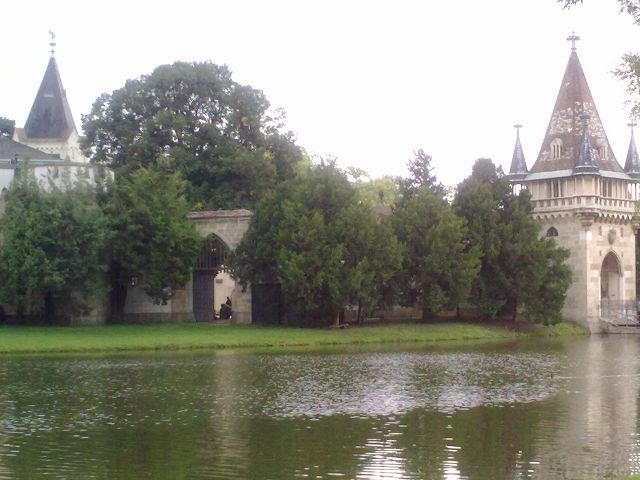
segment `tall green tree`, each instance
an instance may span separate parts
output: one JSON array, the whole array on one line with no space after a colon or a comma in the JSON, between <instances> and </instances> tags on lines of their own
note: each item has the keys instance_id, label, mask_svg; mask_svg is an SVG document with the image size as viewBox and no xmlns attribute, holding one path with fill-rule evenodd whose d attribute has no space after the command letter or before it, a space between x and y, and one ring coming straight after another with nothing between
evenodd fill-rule
<instances>
[{"instance_id":1,"label":"tall green tree","mask_svg":"<svg viewBox=\"0 0 640 480\"><path fill-rule=\"evenodd\" d=\"M437 180L435 174L433 174L432 157L424 152L423 149L419 149L414 152L414 158L407 162L407 166L410 176L398 179L399 189L400 196L407 197L417 195L423 188L427 188L435 195L439 197L444 197L446 193L446 189L442 183Z\"/></svg>"},{"instance_id":2,"label":"tall green tree","mask_svg":"<svg viewBox=\"0 0 640 480\"><path fill-rule=\"evenodd\" d=\"M391 207L395 205L399 196L399 189L398 184L395 178L390 176L385 176L372 179L367 176L354 177L353 172L349 172L349 176L354 178L353 184L359 192L362 201L371 207L382 206Z\"/></svg>"},{"instance_id":3,"label":"tall green tree","mask_svg":"<svg viewBox=\"0 0 640 480\"><path fill-rule=\"evenodd\" d=\"M410 305L418 304L422 307L423 319L431 319L445 307L455 307L466 298L477 273L479 264L477 248L469 248L467 243L468 237L466 221L455 214L443 198L436 196L429 188L422 186L412 196L403 198L393 215L394 230L405 251L402 271L399 284L402 292L403 303Z\"/></svg>"},{"instance_id":4,"label":"tall green tree","mask_svg":"<svg viewBox=\"0 0 640 480\"><path fill-rule=\"evenodd\" d=\"M0 233L2 240L0 247L0 297L2 303L10 305L20 314L43 318L48 323L68 323L74 316L87 313L90 309L92 300L105 291L104 273L105 267L103 252L109 238L106 219L96 201L94 190L85 185L67 186L63 191L52 186L45 190L32 179L26 177L14 182L5 195L5 212L0 221Z\"/></svg>"},{"instance_id":5,"label":"tall green tree","mask_svg":"<svg viewBox=\"0 0 640 480\"><path fill-rule=\"evenodd\" d=\"M482 254L480 272L473 285L470 299L484 317L493 318L507 303L507 288L508 280L503 269L504 265L500 260L503 250L504 239L506 235L504 220L502 213L504 202L511 190L507 179L499 176L494 164L489 159L480 159L473 165L472 174L459 185L453 204L454 211L461 217L466 219L468 225L470 244L479 248Z\"/></svg>"},{"instance_id":6,"label":"tall green tree","mask_svg":"<svg viewBox=\"0 0 640 480\"><path fill-rule=\"evenodd\" d=\"M201 241L192 222L188 220L189 205L184 194L186 186L178 173L171 173L159 168L141 168L109 185L101 200L109 226L113 234L108 249L111 285L111 304L117 313L122 311L126 298L127 287L133 277L149 296L157 302L167 302L172 290L184 286L188 280L199 250Z\"/></svg>"},{"instance_id":7,"label":"tall green tree","mask_svg":"<svg viewBox=\"0 0 640 480\"><path fill-rule=\"evenodd\" d=\"M556 246L553 241L540 238L539 226L530 216L531 209L529 193L524 189L518 196L513 194L508 180L489 159L478 159L473 167L472 174L459 185L453 204L454 210L468 222L470 244L479 248L481 252L481 264L479 274L472 286L470 300L486 318L494 318L499 314L509 314L515 319L519 308L526 305L530 318L541 322L557 320L570 282L570 271L565 262L569 252Z\"/></svg>"},{"instance_id":8,"label":"tall green tree","mask_svg":"<svg viewBox=\"0 0 640 480\"><path fill-rule=\"evenodd\" d=\"M350 303L370 303L376 298L376 289L394 274L400 262L400 249L389 227L378 220L372 210L361 202L356 190L344 173L331 164L314 167L294 180L286 182L258 204L250 228L235 252L236 275L244 283L279 283L285 300L285 307L289 321L317 325L324 325L334 322L339 311Z\"/></svg>"},{"instance_id":9,"label":"tall green tree","mask_svg":"<svg viewBox=\"0 0 640 480\"><path fill-rule=\"evenodd\" d=\"M283 131L283 118L280 113L270 114L269 103L261 91L234 81L228 68L208 62L178 62L157 67L151 74L127 82L122 88L100 96L95 102L90 113L83 117L83 127L86 134L84 148L93 161L111 166L119 177L140 167L152 166L160 155L170 155L174 160L174 168L188 182L186 193L189 201L197 207L216 208L250 208L277 183L293 176L296 164L303 158L301 149L296 145L292 133Z\"/></svg>"},{"instance_id":10,"label":"tall green tree","mask_svg":"<svg viewBox=\"0 0 640 480\"><path fill-rule=\"evenodd\" d=\"M554 324L562 320L561 312L565 301L567 291L571 283L571 273L567 263L569 256L569 251L556 245L555 240L548 238L540 238L531 254L535 260L527 269L530 273L527 284L523 287L521 296L525 309L525 314L528 319L537 323Z\"/></svg>"}]
</instances>

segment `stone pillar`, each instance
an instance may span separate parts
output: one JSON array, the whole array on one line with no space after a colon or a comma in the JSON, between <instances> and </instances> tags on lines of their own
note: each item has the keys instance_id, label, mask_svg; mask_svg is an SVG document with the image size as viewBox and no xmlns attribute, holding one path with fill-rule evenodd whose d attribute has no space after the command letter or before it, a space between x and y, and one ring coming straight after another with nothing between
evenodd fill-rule
<instances>
[{"instance_id":1,"label":"stone pillar","mask_svg":"<svg viewBox=\"0 0 640 480\"><path fill-rule=\"evenodd\" d=\"M236 284L236 287L231 294L231 302L233 306L233 312L230 323L243 324L251 323L251 285L247 285L247 287L243 292L242 285Z\"/></svg>"},{"instance_id":2,"label":"stone pillar","mask_svg":"<svg viewBox=\"0 0 640 480\"><path fill-rule=\"evenodd\" d=\"M580 213L580 222L583 229L581 233L581 250L584 256L582 263L584 269L582 273L583 278L577 280L582 284L582 297L579 301L584 307L584 318L580 321L592 332L599 332L603 330L600 324L600 273L602 261L597 250L597 243L594 239L593 227L594 221L599 215L594 210Z\"/></svg>"}]
</instances>

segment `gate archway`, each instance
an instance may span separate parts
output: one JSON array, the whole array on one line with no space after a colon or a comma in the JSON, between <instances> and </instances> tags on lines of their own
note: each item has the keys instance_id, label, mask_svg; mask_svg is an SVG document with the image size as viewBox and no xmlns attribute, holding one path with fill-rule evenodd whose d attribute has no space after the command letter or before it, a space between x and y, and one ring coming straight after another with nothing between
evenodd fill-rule
<instances>
[{"instance_id":1,"label":"gate archway","mask_svg":"<svg viewBox=\"0 0 640 480\"><path fill-rule=\"evenodd\" d=\"M217 235L213 234L204 239L193 271L193 311L196 322L207 322L215 320L215 279L218 274L222 272L228 273L229 269L226 263L230 249Z\"/></svg>"},{"instance_id":2,"label":"gate archway","mask_svg":"<svg viewBox=\"0 0 640 480\"><path fill-rule=\"evenodd\" d=\"M620 264L619 260L613 252L609 252L605 257L602 264L600 280L601 290L601 303L603 312L609 312L620 307L622 302L621 279L622 278Z\"/></svg>"}]
</instances>

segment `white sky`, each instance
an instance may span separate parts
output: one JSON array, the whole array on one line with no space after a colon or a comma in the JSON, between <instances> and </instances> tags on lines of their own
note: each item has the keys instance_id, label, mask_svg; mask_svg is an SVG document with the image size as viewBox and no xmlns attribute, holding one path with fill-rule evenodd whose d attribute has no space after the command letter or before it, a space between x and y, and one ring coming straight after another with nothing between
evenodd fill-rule
<instances>
[{"instance_id":1,"label":"white sky","mask_svg":"<svg viewBox=\"0 0 640 480\"><path fill-rule=\"evenodd\" d=\"M623 165L629 140L625 86L610 74L625 52L640 50L640 30L627 15L619 14L616 0L586 0L586 4L565 12L555 0L287 1L245 0L240 2L183 0L179 2L118 0L107 1L3 1L0 40L4 48L0 68L0 115L15 119L18 126L23 126L48 61L49 28L57 35L56 58L77 125L99 95L121 87L127 79L151 72L155 66L180 60L210 61L230 66L235 80L263 90L273 106L286 110L289 128L297 134L298 142L311 153L336 155L341 166L358 166L375 176L406 174L405 163L419 147L432 155L437 176L446 184L456 184L469 174L471 166L478 157L488 157L508 171L515 140L514 123L522 123L521 139L529 168L537 157L571 49L565 38L574 30L582 39L578 44L578 54L617 160Z\"/></svg>"}]
</instances>

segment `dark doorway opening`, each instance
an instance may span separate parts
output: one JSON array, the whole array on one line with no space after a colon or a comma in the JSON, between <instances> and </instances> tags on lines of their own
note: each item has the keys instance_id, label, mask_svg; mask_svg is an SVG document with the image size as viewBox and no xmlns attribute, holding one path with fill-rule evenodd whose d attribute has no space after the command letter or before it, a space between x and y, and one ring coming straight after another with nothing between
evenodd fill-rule
<instances>
[{"instance_id":1,"label":"dark doorway opening","mask_svg":"<svg viewBox=\"0 0 640 480\"><path fill-rule=\"evenodd\" d=\"M194 267L193 276L193 311L196 322L210 322L215 320L215 310L214 299L215 283L214 279L219 272L229 272L226 262L229 253L229 249L225 243L217 236L211 235L203 241L198 258Z\"/></svg>"}]
</instances>

